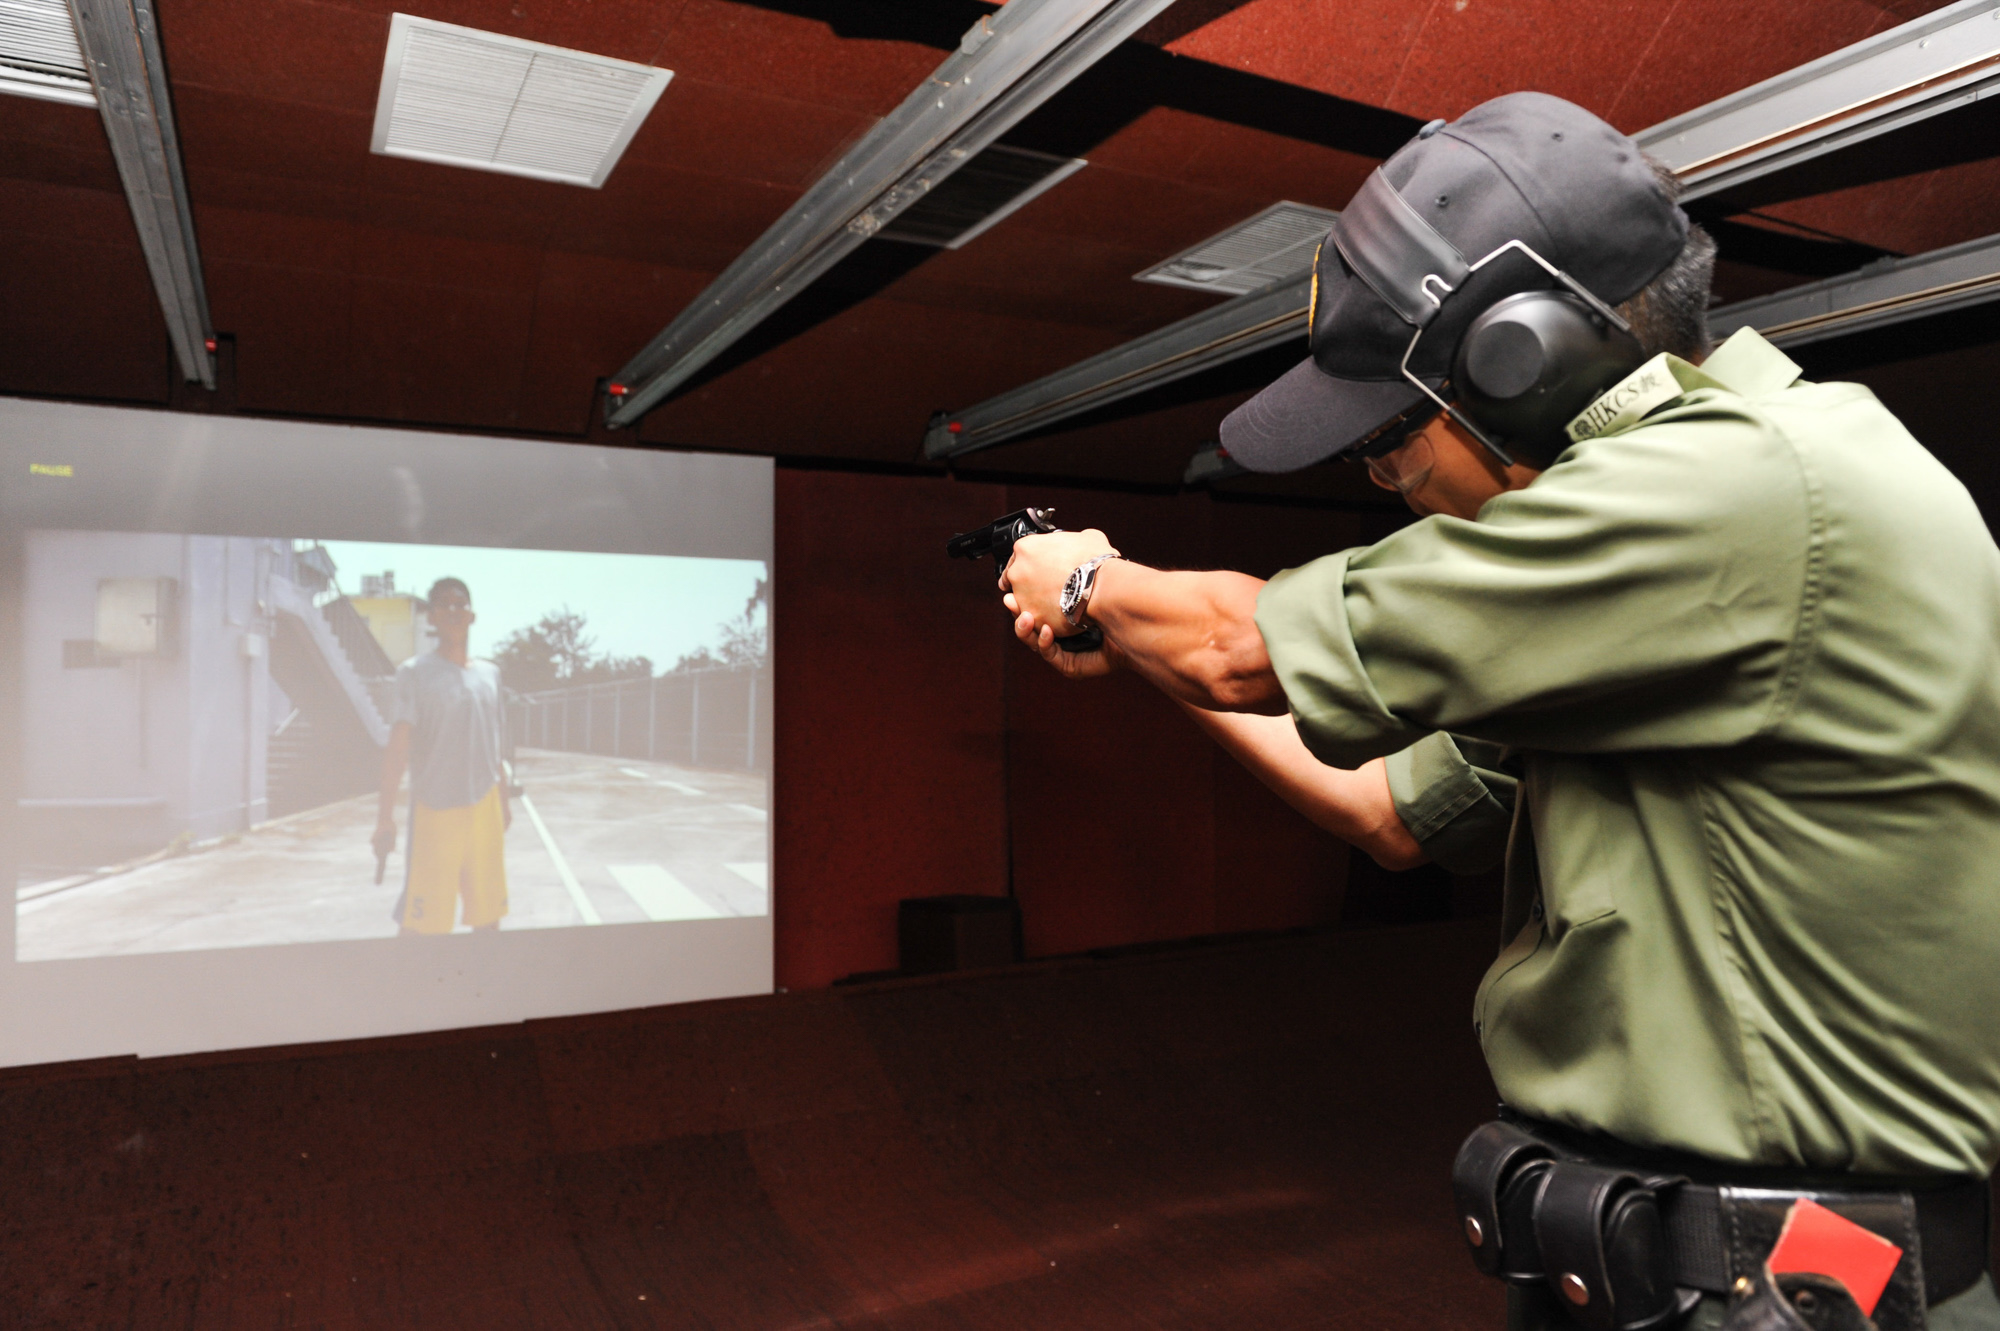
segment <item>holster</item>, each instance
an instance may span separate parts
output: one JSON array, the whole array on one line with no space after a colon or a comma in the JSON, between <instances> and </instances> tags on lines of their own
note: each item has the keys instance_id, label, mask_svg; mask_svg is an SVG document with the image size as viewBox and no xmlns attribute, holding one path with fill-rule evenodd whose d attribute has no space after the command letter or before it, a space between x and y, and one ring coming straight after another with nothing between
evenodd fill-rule
<instances>
[{"instance_id":1,"label":"holster","mask_svg":"<svg viewBox=\"0 0 2000 1331\"><path fill-rule=\"evenodd\" d=\"M1766 1264L1755 1277L1745 1277L1746 1287L1733 1298L1722 1331L1877 1331L1877 1324L1864 1315L1844 1285L1828 1277L1803 1272L1774 1276Z\"/></svg>"}]
</instances>

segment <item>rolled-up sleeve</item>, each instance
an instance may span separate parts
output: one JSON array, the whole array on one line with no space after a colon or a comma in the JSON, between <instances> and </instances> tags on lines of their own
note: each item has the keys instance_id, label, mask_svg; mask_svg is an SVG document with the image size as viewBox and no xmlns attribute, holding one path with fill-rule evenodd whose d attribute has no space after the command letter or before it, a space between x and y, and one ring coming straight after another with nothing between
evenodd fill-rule
<instances>
[{"instance_id":1,"label":"rolled-up sleeve","mask_svg":"<svg viewBox=\"0 0 2000 1331\"><path fill-rule=\"evenodd\" d=\"M1431 861L1454 873L1475 873L1494 867L1503 859L1513 818L1518 778L1502 769L1504 750L1472 741L1459 742L1439 731L1386 758L1388 781L1398 816Z\"/></svg>"},{"instance_id":2,"label":"rolled-up sleeve","mask_svg":"<svg viewBox=\"0 0 2000 1331\"><path fill-rule=\"evenodd\" d=\"M1274 577L1259 594L1256 620L1302 738L1320 761L1349 768L1442 731L1515 748L1583 753L1735 743L1776 722L1792 690L1794 660L1811 646L1801 621L1814 596L1816 526L1800 464L1780 437L1749 416L1720 422L1711 414L1698 430L1661 425L1579 445L1529 487L1493 498L1475 521L1427 516L1373 545L1332 555Z\"/></svg>"}]
</instances>

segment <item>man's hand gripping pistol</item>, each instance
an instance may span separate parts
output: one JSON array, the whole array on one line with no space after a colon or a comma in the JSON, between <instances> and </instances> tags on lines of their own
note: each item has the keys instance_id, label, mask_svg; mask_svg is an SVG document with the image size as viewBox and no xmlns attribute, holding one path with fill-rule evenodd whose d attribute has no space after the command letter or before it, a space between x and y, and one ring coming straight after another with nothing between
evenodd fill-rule
<instances>
[{"instance_id":1,"label":"man's hand gripping pistol","mask_svg":"<svg viewBox=\"0 0 2000 1331\"><path fill-rule=\"evenodd\" d=\"M979 529L953 536L947 544L947 556L955 558L978 558L991 555L1000 571L1004 571L1011 558L1015 541L1026 535L1047 533L1059 530L1050 520L1054 509L1026 508L1003 517ZM1098 650L1103 644L1103 631L1092 625L1075 634L1056 638L1056 644L1064 651L1073 653Z\"/></svg>"}]
</instances>

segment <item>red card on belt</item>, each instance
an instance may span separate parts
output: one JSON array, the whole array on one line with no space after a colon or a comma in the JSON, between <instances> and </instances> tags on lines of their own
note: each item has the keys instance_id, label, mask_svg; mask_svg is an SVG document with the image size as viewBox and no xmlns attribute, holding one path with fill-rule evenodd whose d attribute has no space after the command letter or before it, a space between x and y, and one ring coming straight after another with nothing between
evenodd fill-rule
<instances>
[{"instance_id":1,"label":"red card on belt","mask_svg":"<svg viewBox=\"0 0 2000 1331\"><path fill-rule=\"evenodd\" d=\"M1865 1315L1871 1315L1900 1259L1903 1249L1863 1227L1810 1200L1802 1198L1794 1203L1768 1262L1773 1273L1802 1272L1831 1276L1845 1285Z\"/></svg>"}]
</instances>

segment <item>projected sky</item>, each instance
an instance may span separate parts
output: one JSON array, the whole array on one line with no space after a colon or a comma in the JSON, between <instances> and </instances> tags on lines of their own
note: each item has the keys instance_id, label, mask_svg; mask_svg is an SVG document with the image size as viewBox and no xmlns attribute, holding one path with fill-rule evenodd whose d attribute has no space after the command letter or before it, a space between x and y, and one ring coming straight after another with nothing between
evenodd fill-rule
<instances>
[{"instance_id":1,"label":"projected sky","mask_svg":"<svg viewBox=\"0 0 2000 1331\"><path fill-rule=\"evenodd\" d=\"M397 590L422 595L437 577L457 577L471 587L476 615L469 647L474 655L489 655L508 634L563 608L583 615L598 654L649 657L656 671L671 668L683 655L720 643L720 625L741 615L767 567L760 561L434 545L331 541L322 542L336 564L338 586L347 594L360 594L362 576L393 572Z\"/></svg>"}]
</instances>

